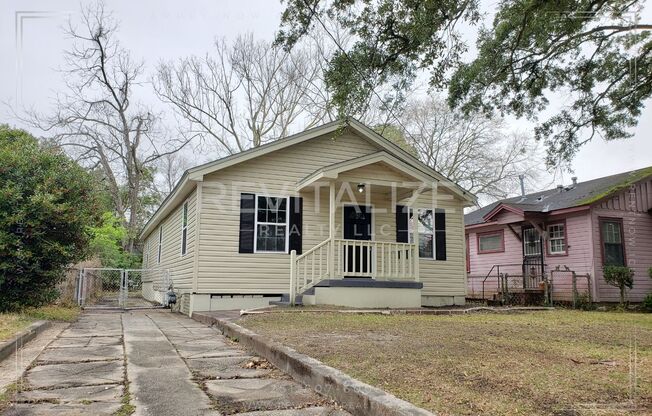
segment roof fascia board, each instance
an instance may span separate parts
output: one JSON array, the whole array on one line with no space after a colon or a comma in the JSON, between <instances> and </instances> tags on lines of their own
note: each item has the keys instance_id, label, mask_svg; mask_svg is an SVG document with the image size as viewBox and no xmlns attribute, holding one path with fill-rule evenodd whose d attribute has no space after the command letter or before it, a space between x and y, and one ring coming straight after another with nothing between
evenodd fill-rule
<instances>
[{"instance_id":1,"label":"roof fascia board","mask_svg":"<svg viewBox=\"0 0 652 416\"><path fill-rule=\"evenodd\" d=\"M510 206L502 203L501 203L495 207L488 213L483 216L483 220L487 221L494 217L496 215L501 211L503 210L503 209L518 215L524 215L524 211Z\"/></svg>"}]
</instances>

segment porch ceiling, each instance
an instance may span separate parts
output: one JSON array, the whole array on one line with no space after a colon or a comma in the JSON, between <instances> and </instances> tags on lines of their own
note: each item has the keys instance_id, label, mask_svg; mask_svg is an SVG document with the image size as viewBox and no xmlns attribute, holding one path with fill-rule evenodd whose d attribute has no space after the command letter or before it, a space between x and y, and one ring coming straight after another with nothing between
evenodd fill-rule
<instances>
[{"instance_id":1,"label":"porch ceiling","mask_svg":"<svg viewBox=\"0 0 652 416\"><path fill-rule=\"evenodd\" d=\"M299 181L296 186L296 190L299 191L315 185L321 183L325 184L333 181L362 183L390 187L413 189L421 188L421 190L434 188L439 181L435 178L425 174L391 155L386 152L379 152L331 165L317 170ZM400 177L405 178L403 181L389 180L385 178L378 178L358 177L354 175L341 175L346 172L350 172L356 169L374 164L382 164L387 166L391 170L398 172Z\"/></svg>"}]
</instances>

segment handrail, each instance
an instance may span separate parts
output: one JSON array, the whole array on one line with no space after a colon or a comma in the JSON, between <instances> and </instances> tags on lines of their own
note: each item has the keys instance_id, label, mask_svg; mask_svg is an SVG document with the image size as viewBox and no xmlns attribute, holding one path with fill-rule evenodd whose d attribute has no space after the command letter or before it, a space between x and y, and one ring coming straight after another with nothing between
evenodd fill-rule
<instances>
[{"instance_id":1,"label":"handrail","mask_svg":"<svg viewBox=\"0 0 652 416\"><path fill-rule=\"evenodd\" d=\"M319 249L330 242L330 239L326 239L312 248L298 256L297 256L295 260L298 261L306 257Z\"/></svg>"},{"instance_id":2,"label":"handrail","mask_svg":"<svg viewBox=\"0 0 652 416\"><path fill-rule=\"evenodd\" d=\"M509 264L494 264L483 280L482 283L482 299L485 299L485 283L492 273L493 269L497 269L496 277L497 279L497 284L499 287L500 281L500 268L501 266L505 267L516 266L522 266L522 263L511 263Z\"/></svg>"}]
</instances>

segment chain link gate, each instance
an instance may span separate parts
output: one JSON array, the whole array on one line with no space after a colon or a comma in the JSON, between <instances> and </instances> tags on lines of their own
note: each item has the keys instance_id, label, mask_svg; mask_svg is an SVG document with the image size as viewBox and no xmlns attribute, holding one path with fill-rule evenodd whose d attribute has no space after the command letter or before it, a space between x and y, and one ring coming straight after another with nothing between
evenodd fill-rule
<instances>
[{"instance_id":1,"label":"chain link gate","mask_svg":"<svg viewBox=\"0 0 652 416\"><path fill-rule=\"evenodd\" d=\"M126 309L160 307L167 306L167 293L171 285L169 270L161 269L128 269L106 268L86 268L79 271L77 282L76 298L79 305L85 308L122 308Z\"/></svg>"}]
</instances>

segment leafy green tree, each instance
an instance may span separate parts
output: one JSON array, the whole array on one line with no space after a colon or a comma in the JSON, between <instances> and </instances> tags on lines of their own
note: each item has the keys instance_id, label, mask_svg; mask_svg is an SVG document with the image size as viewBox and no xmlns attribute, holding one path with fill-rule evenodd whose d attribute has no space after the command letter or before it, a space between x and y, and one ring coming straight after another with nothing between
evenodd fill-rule
<instances>
[{"instance_id":1,"label":"leafy green tree","mask_svg":"<svg viewBox=\"0 0 652 416\"><path fill-rule=\"evenodd\" d=\"M506 0L501 3L492 27L481 29L477 43L479 54L469 65L462 65L454 75L449 89L451 105L460 105L467 109L514 114L536 120L540 113L548 107L553 96L563 97L564 104L547 119L539 123L535 130L536 138L544 141L548 149L547 163L551 166L571 160L581 145L596 136L611 140L630 137L646 101L652 93L652 25L638 22L638 14L643 5L642 1L621 1L566 0L560 1Z\"/></svg>"},{"instance_id":2,"label":"leafy green tree","mask_svg":"<svg viewBox=\"0 0 652 416\"><path fill-rule=\"evenodd\" d=\"M25 306L38 306L54 299L57 295L55 286L64 276L65 268L85 258L89 252L90 230L98 221L98 205L96 184L93 177L57 149L41 145L35 138L25 131L12 129L5 125L0 125L0 311L12 310Z\"/></svg>"},{"instance_id":3,"label":"leafy green tree","mask_svg":"<svg viewBox=\"0 0 652 416\"><path fill-rule=\"evenodd\" d=\"M620 304L624 306L625 300L625 289L627 288L631 289L633 286L634 270L625 266L620 266L606 265L603 270L603 275L605 280L608 284L619 288L620 292Z\"/></svg>"},{"instance_id":4,"label":"leafy green tree","mask_svg":"<svg viewBox=\"0 0 652 416\"><path fill-rule=\"evenodd\" d=\"M324 75L327 86L332 94L332 102L336 106L341 117L363 113L376 86L390 84L399 92L407 91L419 68L429 68L431 72L430 84L439 88L445 85L445 73L459 64L462 55L467 49L460 35L456 29L456 25L463 22L477 22L480 17L477 0L358 0L287 0L287 5L281 19L281 26L276 42L290 49L312 30L328 30L325 21L333 20L352 35L355 40L346 51L341 44L329 63Z\"/></svg>"},{"instance_id":5,"label":"leafy green tree","mask_svg":"<svg viewBox=\"0 0 652 416\"><path fill-rule=\"evenodd\" d=\"M639 21L639 13L645 3L641 0L565 0L555 1L529 0L504 0L499 2L492 26L480 28L477 43L478 55L471 63L461 64L461 57L467 48L456 28L462 24L476 24L479 20L478 1L386 0L287 0L277 41L286 47L291 47L327 19L335 20L357 40L347 49L341 48L330 61L325 77L334 104L342 115L355 115L367 101L374 88L381 85L394 87L398 94L408 91L419 70L429 71L431 88L449 90L449 103L470 113L480 110L488 113L511 114L537 121L536 137L548 147L547 163L552 166L570 160L581 145L596 136L611 140L630 137L643 108L652 93L652 23ZM540 113L548 108L554 94L563 99L563 105L547 119L539 121Z\"/></svg>"},{"instance_id":6,"label":"leafy green tree","mask_svg":"<svg viewBox=\"0 0 652 416\"><path fill-rule=\"evenodd\" d=\"M128 230L123 226L123 222L111 212L105 212L102 217L100 226L90 228L93 236L90 245L91 252L98 257L103 267L122 268L135 268L140 267L141 261L141 256L125 251L123 246L128 237Z\"/></svg>"}]
</instances>

